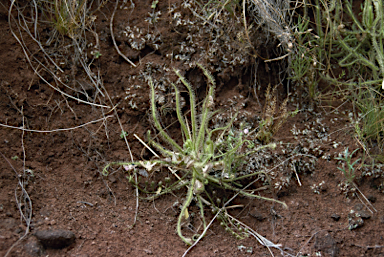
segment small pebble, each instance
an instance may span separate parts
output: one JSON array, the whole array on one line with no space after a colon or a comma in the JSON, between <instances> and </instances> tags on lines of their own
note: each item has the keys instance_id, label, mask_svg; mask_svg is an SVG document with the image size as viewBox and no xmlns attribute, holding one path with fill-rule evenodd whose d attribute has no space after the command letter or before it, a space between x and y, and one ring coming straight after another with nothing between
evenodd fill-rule
<instances>
[{"instance_id":1,"label":"small pebble","mask_svg":"<svg viewBox=\"0 0 384 257\"><path fill-rule=\"evenodd\" d=\"M377 199L375 196L371 195L370 194L367 198L371 203L375 203Z\"/></svg>"},{"instance_id":2,"label":"small pebble","mask_svg":"<svg viewBox=\"0 0 384 257\"><path fill-rule=\"evenodd\" d=\"M265 217L257 210L255 209L257 208L253 208L249 213L251 216L255 218L259 221L261 221L265 219Z\"/></svg>"},{"instance_id":3,"label":"small pebble","mask_svg":"<svg viewBox=\"0 0 384 257\"><path fill-rule=\"evenodd\" d=\"M61 230L57 229L59 230L42 230L38 231L34 234L40 242L45 248L52 248L59 249L64 248L74 243L76 237L74 233L70 231L66 230Z\"/></svg>"}]
</instances>

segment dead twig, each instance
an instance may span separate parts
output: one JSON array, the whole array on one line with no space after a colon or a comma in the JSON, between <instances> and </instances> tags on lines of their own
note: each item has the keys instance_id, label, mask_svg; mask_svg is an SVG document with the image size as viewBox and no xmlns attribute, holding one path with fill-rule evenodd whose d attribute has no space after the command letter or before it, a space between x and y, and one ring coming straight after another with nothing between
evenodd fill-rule
<instances>
[{"instance_id":1,"label":"dead twig","mask_svg":"<svg viewBox=\"0 0 384 257\"><path fill-rule=\"evenodd\" d=\"M18 184L15 189L15 198L17 205L18 210L19 210L21 218L26 224L26 229L24 235L19 238L8 250L4 256L5 257L9 255L14 247L25 238L28 234L30 230L30 226L32 217L32 202L30 198L28 193L25 188L25 182L24 180L26 176L28 176L25 166L26 155L25 151L24 142L24 131L22 131L22 135L21 139L23 154L23 174L19 174L7 158L6 158L1 151L0 154L5 160L8 164L13 170L18 180ZM18 191L20 187L21 193L18 197ZM23 128L24 126L24 115L23 117ZM26 206L23 211L22 206ZM24 110L21 108L21 112ZM23 201L23 204L20 202Z\"/></svg>"},{"instance_id":2,"label":"dead twig","mask_svg":"<svg viewBox=\"0 0 384 257\"><path fill-rule=\"evenodd\" d=\"M46 133L51 133L56 132L67 131L77 129L86 126L90 124L96 123L100 121L107 120L105 119L114 117L114 115L110 115L96 120L85 123L81 125L69 128L58 129L50 130L38 130L26 129L23 127L18 127L4 124L0 123L0 126L8 128L22 130L23 132L27 132Z\"/></svg>"},{"instance_id":3,"label":"dead twig","mask_svg":"<svg viewBox=\"0 0 384 257\"><path fill-rule=\"evenodd\" d=\"M121 52L116 43L116 42L113 31L113 22L114 18L117 8L119 1L120 0L116 0L116 2L114 10L111 17L110 24L111 37L115 48L119 55L126 61L133 66L136 67L136 65L131 61Z\"/></svg>"}]
</instances>

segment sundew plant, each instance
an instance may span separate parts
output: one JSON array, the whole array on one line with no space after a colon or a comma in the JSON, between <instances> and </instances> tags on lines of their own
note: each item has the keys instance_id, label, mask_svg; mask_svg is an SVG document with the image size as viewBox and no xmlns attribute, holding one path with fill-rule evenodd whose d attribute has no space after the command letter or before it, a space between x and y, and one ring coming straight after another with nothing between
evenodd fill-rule
<instances>
[{"instance_id":1,"label":"sundew plant","mask_svg":"<svg viewBox=\"0 0 384 257\"><path fill-rule=\"evenodd\" d=\"M187 90L190 104L189 117L182 112L181 105L180 92L177 86L172 84L175 91L176 105L176 112L184 144L179 145L173 138L162 126L159 120L159 116L155 101L155 88L153 83L150 79L151 117L162 143L154 141L148 131L148 144L157 151L160 156L150 160L134 162L115 162L108 164L102 172L107 176L110 165L121 165L131 174L127 177L133 185L146 195L145 199L153 199L176 190L187 188L185 199L181 207L177 223L177 233L186 244L191 245L195 238L205 236L202 234L196 234L192 236L185 236L182 230L182 225L189 217L189 208L194 201L200 210L199 214L203 223L201 229L205 234L207 226L206 217L204 213L204 206L208 206L212 211L216 212L223 207L223 201L215 195L216 190L231 191L238 195L281 203L285 206L285 203L256 194L248 190L244 190L244 182L264 172L258 171L244 175L238 175L237 167L247 155L255 154L263 148L276 147L273 143L257 147L248 138L246 133L240 132L235 138L229 134L233 124L233 119L225 126L213 129L209 129L209 122L214 114L214 103L215 81L211 74L202 66L198 65L207 79L208 87L206 96L200 109L197 105L195 94L190 83L177 71L175 72ZM148 174L152 173L162 167L168 167L172 174L178 179L172 184L169 177L164 174L164 182L158 183L157 187L152 191L133 180L133 174L137 173L144 168ZM221 214L221 219L226 223L226 217ZM228 230L235 234L235 228L229 228Z\"/></svg>"}]
</instances>

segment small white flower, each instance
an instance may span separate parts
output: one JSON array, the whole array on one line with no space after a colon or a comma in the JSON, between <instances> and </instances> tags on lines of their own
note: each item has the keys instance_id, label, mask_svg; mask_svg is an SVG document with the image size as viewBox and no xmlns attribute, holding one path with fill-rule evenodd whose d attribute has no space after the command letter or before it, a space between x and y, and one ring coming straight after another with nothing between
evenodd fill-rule
<instances>
[{"instance_id":1,"label":"small white flower","mask_svg":"<svg viewBox=\"0 0 384 257\"><path fill-rule=\"evenodd\" d=\"M135 165L123 165L124 170L126 171L130 171L134 169L135 167Z\"/></svg>"},{"instance_id":2,"label":"small white flower","mask_svg":"<svg viewBox=\"0 0 384 257\"><path fill-rule=\"evenodd\" d=\"M146 162L140 161L140 163L142 166L143 167L144 167L149 173L152 169L156 164L157 163L152 163L149 161Z\"/></svg>"}]
</instances>

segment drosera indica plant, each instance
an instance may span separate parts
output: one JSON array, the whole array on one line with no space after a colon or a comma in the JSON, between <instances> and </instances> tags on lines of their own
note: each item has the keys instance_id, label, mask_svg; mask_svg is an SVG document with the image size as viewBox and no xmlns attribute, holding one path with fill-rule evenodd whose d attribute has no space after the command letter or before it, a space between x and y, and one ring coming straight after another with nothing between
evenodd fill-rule
<instances>
[{"instance_id":1,"label":"drosera indica plant","mask_svg":"<svg viewBox=\"0 0 384 257\"><path fill-rule=\"evenodd\" d=\"M347 183L352 184L355 178L355 164L357 164L360 160L360 158L356 159L352 164L352 156L360 149L358 148L356 149L350 153L349 154L348 146L343 153L344 156L342 157L336 157L335 159L343 161L342 163L342 167L337 167L339 170L343 172L343 174L347 181Z\"/></svg>"},{"instance_id":2,"label":"drosera indica plant","mask_svg":"<svg viewBox=\"0 0 384 257\"><path fill-rule=\"evenodd\" d=\"M198 113L198 108L194 92L190 83L176 69L175 72L182 83L186 88L189 95L190 109L188 118L182 113L180 92L177 86L172 84L175 91L176 112L182 136L183 144L179 145L166 131L161 124L155 100L155 90L152 80L149 79L151 107L151 117L162 142L156 142L148 131L149 146L143 142L153 153L153 147L157 152L154 159L134 162L111 162L103 170L103 175L108 175L108 169L114 165L123 166L126 171L130 173L129 182L148 196L144 199L154 199L160 196L182 188L188 188L177 222L177 234L187 245L192 245L194 240L203 237L207 229L206 215L204 214L205 206L209 207L212 211L217 212L224 206L216 191L232 192L237 195L280 203L285 207L287 206L283 202L256 194L251 190L246 190L244 185L250 179L266 172L258 171L244 175L240 175L236 168L246 157L259 151L264 148L273 148L277 145L273 143L257 147L247 138L249 134L244 131L233 137L229 136L233 123L233 119L225 126L213 129L209 129L209 122L214 114L214 103L215 81L212 75L202 66L197 64L207 78L207 94ZM151 192L134 180L132 176L139 172L148 176L161 167L168 167L172 174L178 180L172 184L167 174L163 175L165 183L158 183ZM194 201L199 209L199 214L202 221L201 234L196 234L190 237L183 234L182 227L189 217L189 208ZM221 222L231 224L229 216L221 215ZM236 234L230 226L225 226L232 234ZM142 173L144 168L146 172Z\"/></svg>"},{"instance_id":3,"label":"drosera indica plant","mask_svg":"<svg viewBox=\"0 0 384 257\"><path fill-rule=\"evenodd\" d=\"M342 166L341 167L337 167L343 174L346 182L342 182L338 185L342 192L347 196L351 194L354 196L356 196L357 187L354 182L356 176L355 173L355 166L360 160L360 158L355 160L352 164L352 159L353 155L360 149L355 149L354 151L350 153L348 147L344 150L344 152L339 154L339 157L335 157L336 160L339 160Z\"/></svg>"},{"instance_id":4,"label":"drosera indica plant","mask_svg":"<svg viewBox=\"0 0 384 257\"><path fill-rule=\"evenodd\" d=\"M346 180L347 191L348 190L348 186L350 186L359 193L365 201L365 202L360 198L358 194L356 194L356 195L367 208L369 210L373 213L371 209L367 206L367 204L375 211L377 211L365 196L359 189L355 182L354 181L356 177L355 170L355 166L360 160L360 158L356 159L353 163L352 160L353 156L359 149L360 151L359 147L350 153L347 147L342 155L342 157L337 157L334 159L340 160L342 165L341 167L337 167L343 174Z\"/></svg>"}]
</instances>

